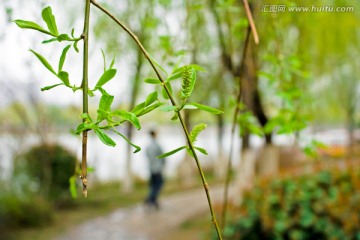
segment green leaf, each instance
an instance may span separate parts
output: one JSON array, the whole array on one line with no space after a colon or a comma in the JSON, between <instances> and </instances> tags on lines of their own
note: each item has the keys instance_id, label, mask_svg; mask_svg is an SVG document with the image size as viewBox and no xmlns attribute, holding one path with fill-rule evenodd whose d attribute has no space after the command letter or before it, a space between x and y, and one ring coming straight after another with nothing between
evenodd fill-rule
<instances>
[{"instance_id":1,"label":"green leaf","mask_svg":"<svg viewBox=\"0 0 360 240\"><path fill-rule=\"evenodd\" d=\"M76 38L74 36L75 30L76 29L72 28L71 33L72 38Z\"/></svg>"},{"instance_id":2,"label":"green leaf","mask_svg":"<svg viewBox=\"0 0 360 240\"><path fill-rule=\"evenodd\" d=\"M170 75L167 79L167 81L171 81L176 79L181 78L182 74L182 72L177 72L177 73Z\"/></svg>"},{"instance_id":3,"label":"green leaf","mask_svg":"<svg viewBox=\"0 0 360 240\"><path fill-rule=\"evenodd\" d=\"M128 112L124 110L117 110L112 113L112 114L124 119L132 123L137 129L141 129L141 126L139 121L136 115L132 112Z\"/></svg>"},{"instance_id":4,"label":"green leaf","mask_svg":"<svg viewBox=\"0 0 360 240\"><path fill-rule=\"evenodd\" d=\"M101 49L101 51L103 59L104 73L106 70L106 59L104 51Z\"/></svg>"},{"instance_id":5,"label":"green leaf","mask_svg":"<svg viewBox=\"0 0 360 240\"><path fill-rule=\"evenodd\" d=\"M110 69L113 68L113 67L115 63L115 52L114 55L109 67Z\"/></svg>"},{"instance_id":6,"label":"green leaf","mask_svg":"<svg viewBox=\"0 0 360 240\"><path fill-rule=\"evenodd\" d=\"M223 112L217 109L204 105L197 103L193 102L189 104L187 105L189 105L197 107L197 108L202 110L208 112L215 114L222 114Z\"/></svg>"},{"instance_id":7,"label":"green leaf","mask_svg":"<svg viewBox=\"0 0 360 240\"><path fill-rule=\"evenodd\" d=\"M49 30L52 34L54 36L58 36L59 34L56 23L54 15L52 14L52 10L50 6L44 8L42 12L42 17L45 22L46 23Z\"/></svg>"},{"instance_id":8,"label":"green leaf","mask_svg":"<svg viewBox=\"0 0 360 240\"><path fill-rule=\"evenodd\" d=\"M71 46L72 45L69 45L64 48L60 57L58 68L58 73L60 73L62 69L64 62L66 58L66 55L68 51Z\"/></svg>"},{"instance_id":9,"label":"green leaf","mask_svg":"<svg viewBox=\"0 0 360 240\"><path fill-rule=\"evenodd\" d=\"M110 107L114 99L114 96L110 95L106 93L104 93L101 97L99 104L99 109L103 110L104 111L110 111Z\"/></svg>"},{"instance_id":10,"label":"green leaf","mask_svg":"<svg viewBox=\"0 0 360 240\"><path fill-rule=\"evenodd\" d=\"M164 158L172 155L182 150L182 149L186 149L187 147L188 146L184 146L180 147L171 151L168 152L161 155L157 156L158 159Z\"/></svg>"},{"instance_id":11,"label":"green leaf","mask_svg":"<svg viewBox=\"0 0 360 240\"><path fill-rule=\"evenodd\" d=\"M46 91L58 86L63 85L65 84L61 83L58 83L60 84L56 84L54 85L48 86L41 88L41 91Z\"/></svg>"},{"instance_id":12,"label":"green leaf","mask_svg":"<svg viewBox=\"0 0 360 240\"><path fill-rule=\"evenodd\" d=\"M115 70L117 69L109 69L105 71L100 78L97 83L95 87L95 89L99 89L97 88L101 87L109 81L115 76L117 71Z\"/></svg>"},{"instance_id":13,"label":"green leaf","mask_svg":"<svg viewBox=\"0 0 360 240\"><path fill-rule=\"evenodd\" d=\"M59 40L56 38L50 38L52 39L45 40L41 43L45 44Z\"/></svg>"},{"instance_id":14,"label":"green leaf","mask_svg":"<svg viewBox=\"0 0 360 240\"><path fill-rule=\"evenodd\" d=\"M96 134L99 138L105 145L112 146L112 147L116 146L116 143L106 134L105 133L102 129L97 128L95 129L94 130Z\"/></svg>"},{"instance_id":15,"label":"green leaf","mask_svg":"<svg viewBox=\"0 0 360 240\"><path fill-rule=\"evenodd\" d=\"M92 119L88 113L83 113L79 116L84 120L86 121L84 122L91 123L93 122Z\"/></svg>"},{"instance_id":16,"label":"green leaf","mask_svg":"<svg viewBox=\"0 0 360 240\"><path fill-rule=\"evenodd\" d=\"M169 99L169 96L165 89L165 86L162 90L162 95L164 98L165 99ZM166 85L168 90L169 90L171 96L172 94L172 88L170 82L167 82Z\"/></svg>"},{"instance_id":17,"label":"green leaf","mask_svg":"<svg viewBox=\"0 0 360 240\"><path fill-rule=\"evenodd\" d=\"M198 147L194 147L194 149L198 150L200 152L205 155L208 155L207 151L205 149Z\"/></svg>"},{"instance_id":18,"label":"green leaf","mask_svg":"<svg viewBox=\"0 0 360 240\"><path fill-rule=\"evenodd\" d=\"M79 50L77 46L78 41L75 41L73 45L74 48L76 52L79 52Z\"/></svg>"},{"instance_id":19,"label":"green leaf","mask_svg":"<svg viewBox=\"0 0 360 240\"><path fill-rule=\"evenodd\" d=\"M187 104L182 108L185 109L192 109L190 110L195 109L199 109L197 107L192 105Z\"/></svg>"},{"instance_id":20,"label":"green leaf","mask_svg":"<svg viewBox=\"0 0 360 240\"><path fill-rule=\"evenodd\" d=\"M61 71L61 73L60 71L58 75L57 75L60 80L64 83L64 85L69 87L70 86L69 79L69 74L67 72L63 71Z\"/></svg>"},{"instance_id":21,"label":"green leaf","mask_svg":"<svg viewBox=\"0 0 360 240\"><path fill-rule=\"evenodd\" d=\"M67 34L62 34L58 36L57 39L59 42L63 41L67 41L72 40Z\"/></svg>"},{"instance_id":22,"label":"green leaf","mask_svg":"<svg viewBox=\"0 0 360 240\"><path fill-rule=\"evenodd\" d=\"M77 198L77 189L76 182L77 178L76 176L72 176L71 178L70 176L69 183L69 190L71 194L72 198Z\"/></svg>"},{"instance_id":23,"label":"green leaf","mask_svg":"<svg viewBox=\"0 0 360 240\"><path fill-rule=\"evenodd\" d=\"M53 68L52 67L49 63L43 56L36 52L30 49L30 50L34 55L35 53L35 55L46 68L55 75L57 75Z\"/></svg>"},{"instance_id":24,"label":"green leaf","mask_svg":"<svg viewBox=\"0 0 360 240\"><path fill-rule=\"evenodd\" d=\"M82 123L78 125L75 131L75 132L78 136L81 132L83 132L87 130L93 129L96 126L93 124L86 123Z\"/></svg>"},{"instance_id":25,"label":"green leaf","mask_svg":"<svg viewBox=\"0 0 360 240\"><path fill-rule=\"evenodd\" d=\"M138 117L148 113L152 111L160 106L164 104L165 103L161 103L159 102L157 103L147 107L140 112L141 113L136 114Z\"/></svg>"},{"instance_id":26,"label":"green leaf","mask_svg":"<svg viewBox=\"0 0 360 240\"><path fill-rule=\"evenodd\" d=\"M107 118L107 117L109 114L111 105L114 99L114 96L112 96L106 93L104 93L101 97L99 104L99 107L97 112L98 114L97 121L100 122Z\"/></svg>"},{"instance_id":27,"label":"green leaf","mask_svg":"<svg viewBox=\"0 0 360 240\"><path fill-rule=\"evenodd\" d=\"M147 97L145 101L145 107L149 106L150 105L158 99L158 93L155 91L153 92L147 96Z\"/></svg>"},{"instance_id":28,"label":"green leaf","mask_svg":"<svg viewBox=\"0 0 360 240\"><path fill-rule=\"evenodd\" d=\"M167 75L168 74L164 68L151 56L149 55L150 58L153 63L158 67Z\"/></svg>"},{"instance_id":29,"label":"green leaf","mask_svg":"<svg viewBox=\"0 0 360 240\"><path fill-rule=\"evenodd\" d=\"M143 102L139 104L134 107L131 111L133 113L138 116L138 114L142 112L145 108L145 102Z\"/></svg>"},{"instance_id":30,"label":"green leaf","mask_svg":"<svg viewBox=\"0 0 360 240\"><path fill-rule=\"evenodd\" d=\"M170 105L169 105L165 105L159 108L159 110L163 112L169 112L174 110L178 107Z\"/></svg>"},{"instance_id":31,"label":"green leaf","mask_svg":"<svg viewBox=\"0 0 360 240\"><path fill-rule=\"evenodd\" d=\"M31 29L36 30L49 35L52 35L51 32L48 31L42 28L42 27L35 23L30 21L22 20L15 20L14 22L16 23L18 27L25 29Z\"/></svg>"},{"instance_id":32,"label":"green leaf","mask_svg":"<svg viewBox=\"0 0 360 240\"><path fill-rule=\"evenodd\" d=\"M146 83L151 84L161 84L161 81L159 79L155 78L147 78L143 81Z\"/></svg>"},{"instance_id":33,"label":"green leaf","mask_svg":"<svg viewBox=\"0 0 360 240\"><path fill-rule=\"evenodd\" d=\"M133 153L137 153L137 152L141 151L141 147L138 146L133 143L127 138L122 134L114 129L111 130L113 131L119 135L120 136L132 146L136 149L135 150Z\"/></svg>"}]
</instances>

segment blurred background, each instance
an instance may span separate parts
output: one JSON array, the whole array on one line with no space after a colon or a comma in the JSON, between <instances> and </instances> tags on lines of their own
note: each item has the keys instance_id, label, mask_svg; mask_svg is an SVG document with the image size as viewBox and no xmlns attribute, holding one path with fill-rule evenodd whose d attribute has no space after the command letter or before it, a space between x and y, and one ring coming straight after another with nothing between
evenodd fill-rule
<instances>
[{"instance_id":1,"label":"blurred background","mask_svg":"<svg viewBox=\"0 0 360 240\"><path fill-rule=\"evenodd\" d=\"M219 115L187 110L184 116L190 129L201 121L209 126L199 137L198 146L206 148L208 155L200 157L210 183L223 184L227 174L228 160L232 160L231 177L236 193L229 203L231 213L223 235L230 239L331 239L360 239L360 182L358 169L360 130L359 100L360 94L359 73L360 59L360 3L355 0L329 0L301 1L273 0L249 1L251 12L256 26L259 43L255 44L254 33L249 30L249 21L242 1L228 0L182 0L121 1L109 0L101 3L133 30L148 51L162 66L170 71L176 62L183 57L182 64L194 63L203 67L207 72L199 72L197 82L191 100L222 110L223 114ZM42 87L56 83L54 76L45 69L28 49L34 49L55 64L67 42L41 44L47 38L38 32L18 28L13 21L17 19L31 20L45 26L41 18L41 10L50 4L61 32L70 33L73 27L76 37L82 33L84 1L34 1L0 0L0 86L0 239L50 239L77 222L141 201L145 198L148 174L146 157L144 151L134 154L131 146L115 136L117 147L106 147L92 132L89 137L90 199L72 198L80 189L69 189L69 179L76 182L75 167L81 156L81 138L73 132L81 121L81 93L60 87L41 92ZM115 98L113 108L130 110L150 93L160 89L145 83L144 79L155 75L139 49L127 35L94 6L91 10L90 33L90 85L94 85L103 72L102 48L109 62L115 56L118 74L105 88ZM151 129L157 129L160 143L165 152L186 144L186 140L178 123L170 120L171 114L156 110L139 119L143 128L139 131L128 124L122 125L117 129L143 149L151 141L147 133ZM167 158L166 171L167 184L165 194L201 186L195 165L186 152L180 152ZM70 49L64 67L70 74L73 83L80 85L82 77L82 43L79 43L80 54ZM177 231L190 231L195 239L202 239L194 232L193 225L206 233L204 239L208 239L212 232L196 219ZM90 98L90 114L96 114L99 95ZM238 106L239 112L233 138L232 131L234 111ZM180 91L181 83L173 83L174 92ZM65 217L69 220L59 223Z\"/></svg>"}]
</instances>

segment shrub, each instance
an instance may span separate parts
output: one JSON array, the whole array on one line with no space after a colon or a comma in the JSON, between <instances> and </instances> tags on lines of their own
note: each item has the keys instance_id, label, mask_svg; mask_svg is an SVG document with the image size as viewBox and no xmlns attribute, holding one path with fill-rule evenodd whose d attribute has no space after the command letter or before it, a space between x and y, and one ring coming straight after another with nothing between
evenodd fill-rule
<instances>
[{"instance_id":1,"label":"shrub","mask_svg":"<svg viewBox=\"0 0 360 240\"><path fill-rule=\"evenodd\" d=\"M240 218L228 226L225 232L225 239L360 239L360 171L350 170L344 172L337 170L335 171L322 171L312 175L306 175L294 178L287 178L279 180L274 180L270 182L263 181L258 183L252 191L245 194L243 204L240 210Z\"/></svg>"},{"instance_id":2,"label":"shrub","mask_svg":"<svg viewBox=\"0 0 360 240\"><path fill-rule=\"evenodd\" d=\"M76 159L74 155L59 145L39 145L41 146L36 146L31 149L20 158L24 160L26 164L25 169L26 173L37 183L41 194L48 199L53 200L59 200L70 197L69 188L69 179L74 174Z\"/></svg>"}]
</instances>

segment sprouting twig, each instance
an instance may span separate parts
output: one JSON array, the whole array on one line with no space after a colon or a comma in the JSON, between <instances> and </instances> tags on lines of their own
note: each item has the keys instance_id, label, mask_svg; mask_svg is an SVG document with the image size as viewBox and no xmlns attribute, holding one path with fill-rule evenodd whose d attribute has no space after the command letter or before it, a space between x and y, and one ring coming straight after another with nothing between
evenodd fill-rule
<instances>
[{"instance_id":1,"label":"sprouting twig","mask_svg":"<svg viewBox=\"0 0 360 240\"><path fill-rule=\"evenodd\" d=\"M220 231L213 208L211 199L209 191L209 187L206 181L203 171L196 153L188 131L183 118L180 112L178 110L177 115L181 124L188 143L189 148L193 155L201 178L206 195L212 218L212 221L216 230L219 239L222 240L221 232ZM119 20L107 10L95 1L91 0L91 3L102 11L117 23L122 29L128 33L142 51L145 57L149 62L156 74L158 78L161 82L173 106L176 106L176 103L162 76L161 76L149 54L148 54L146 50L138 39L136 35L127 27Z\"/></svg>"},{"instance_id":2,"label":"sprouting twig","mask_svg":"<svg viewBox=\"0 0 360 240\"><path fill-rule=\"evenodd\" d=\"M83 91L83 113L88 114L88 51L89 47L88 44L89 28L90 10L90 6L91 0L85 0L85 10L84 25L83 32L81 36L84 42L83 53L83 77L81 86ZM82 179L83 190L83 194L86 198L87 196L87 142L87 131L82 132L82 153L81 174L80 178Z\"/></svg>"}]
</instances>

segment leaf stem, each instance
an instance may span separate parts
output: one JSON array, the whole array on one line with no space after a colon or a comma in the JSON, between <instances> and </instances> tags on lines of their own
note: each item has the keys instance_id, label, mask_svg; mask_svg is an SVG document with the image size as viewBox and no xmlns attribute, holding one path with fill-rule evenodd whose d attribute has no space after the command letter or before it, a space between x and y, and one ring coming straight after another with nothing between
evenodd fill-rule
<instances>
[{"instance_id":1,"label":"leaf stem","mask_svg":"<svg viewBox=\"0 0 360 240\"><path fill-rule=\"evenodd\" d=\"M191 141L189 133L185 124L185 122L180 112L175 112L178 116L187 140L189 148L193 154L203 185L206 195L213 223L219 239L222 240L221 232L217 222L215 213L214 212L210 195L209 189L209 185L208 185L200 163L196 153L192 142ZM155 65L155 64L146 50L138 39L136 35L127 27L119 20L107 10L103 7L93 0L90 0L93 5L94 5L102 11L117 23L123 30L127 32L136 43L143 53L155 72L158 78L161 82L173 106L177 106L175 101L171 93L165 83L165 81L160 74Z\"/></svg>"},{"instance_id":2,"label":"leaf stem","mask_svg":"<svg viewBox=\"0 0 360 240\"><path fill-rule=\"evenodd\" d=\"M84 42L83 51L83 77L81 86L83 91L83 113L88 114L88 52L89 48L88 44L89 30L90 10L90 6L91 0L85 0L85 9L84 24L83 33L80 35ZM87 178L86 180L87 174L87 141L88 129L82 133L82 157L81 170L81 174L80 178L82 179L83 191L83 195L87 198Z\"/></svg>"}]
</instances>

